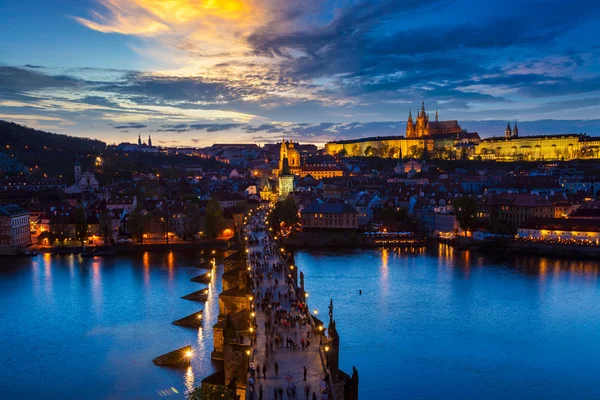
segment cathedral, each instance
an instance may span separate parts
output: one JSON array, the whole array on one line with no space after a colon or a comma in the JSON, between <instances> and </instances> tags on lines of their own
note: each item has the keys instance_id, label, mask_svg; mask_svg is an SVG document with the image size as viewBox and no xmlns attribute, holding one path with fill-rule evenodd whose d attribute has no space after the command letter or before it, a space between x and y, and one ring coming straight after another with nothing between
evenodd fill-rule
<instances>
[{"instance_id":1,"label":"cathedral","mask_svg":"<svg viewBox=\"0 0 600 400\"><path fill-rule=\"evenodd\" d=\"M301 161L300 152L296 149L292 140L286 143L283 138L280 149L279 164L278 170L280 174L284 168L284 160L287 159L289 168L289 172L292 174L298 174L300 170Z\"/></svg>"},{"instance_id":2,"label":"cathedral","mask_svg":"<svg viewBox=\"0 0 600 400\"><path fill-rule=\"evenodd\" d=\"M422 102L421 110L417 116L416 122L413 121L412 113L409 109L409 115L406 130L406 139L412 139L421 138L425 136L432 136L442 134L457 134L462 132L462 129L456 120L444 121L438 121L438 113L436 109L435 122L429 122L429 116L425 111L424 102Z\"/></svg>"}]
</instances>

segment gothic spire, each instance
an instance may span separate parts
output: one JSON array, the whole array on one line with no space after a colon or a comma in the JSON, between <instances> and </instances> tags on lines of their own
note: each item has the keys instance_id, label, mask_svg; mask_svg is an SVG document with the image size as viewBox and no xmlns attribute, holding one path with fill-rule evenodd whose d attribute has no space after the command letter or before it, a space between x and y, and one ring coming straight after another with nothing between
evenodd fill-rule
<instances>
[{"instance_id":1,"label":"gothic spire","mask_svg":"<svg viewBox=\"0 0 600 400\"><path fill-rule=\"evenodd\" d=\"M438 122L438 111L436 108L435 118L435 122Z\"/></svg>"}]
</instances>

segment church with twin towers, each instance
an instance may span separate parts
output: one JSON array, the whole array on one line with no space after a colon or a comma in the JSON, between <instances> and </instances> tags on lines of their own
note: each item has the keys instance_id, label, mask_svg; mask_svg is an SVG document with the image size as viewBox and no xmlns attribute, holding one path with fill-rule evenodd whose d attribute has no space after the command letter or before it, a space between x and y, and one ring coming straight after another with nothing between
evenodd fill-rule
<instances>
[{"instance_id":1,"label":"church with twin towers","mask_svg":"<svg viewBox=\"0 0 600 400\"><path fill-rule=\"evenodd\" d=\"M425 110L424 102L422 102L422 106L417 116L416 120L413 120L412 111L410 109L406 129L406 139L414 139L442 134L458 134L462 132L462 129L457 120L439 121L438 111L435 112L435 121L430 121L429 115Z\"/></svg>"}]
</instances>

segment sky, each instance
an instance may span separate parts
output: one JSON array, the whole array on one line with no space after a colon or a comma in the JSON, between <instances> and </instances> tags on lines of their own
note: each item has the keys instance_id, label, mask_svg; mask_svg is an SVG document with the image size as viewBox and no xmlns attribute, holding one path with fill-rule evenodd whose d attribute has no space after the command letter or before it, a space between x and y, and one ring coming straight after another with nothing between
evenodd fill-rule
<instances>
[{"instance_id":1,"label":"sky","mask_svg":"<svg viewBox=\"0 0 600 400\"><path fill-rule=\"evenodd\" d=\"M108 143L133 142L151 135L155 146L208 146L214 143L264 143L291 137L299 142L322 144L330 140L382 135L404 135L409 108L416 112L423 102L432 117L437 109L441 120L458 120L462 127L484 136L503 135L507 122L518 122L520 135L576 133L600 134L600 0L366 0L18 0L3 0L0 15L0 118L52 132L100 139Z\"/></svg>"}]
</instances>

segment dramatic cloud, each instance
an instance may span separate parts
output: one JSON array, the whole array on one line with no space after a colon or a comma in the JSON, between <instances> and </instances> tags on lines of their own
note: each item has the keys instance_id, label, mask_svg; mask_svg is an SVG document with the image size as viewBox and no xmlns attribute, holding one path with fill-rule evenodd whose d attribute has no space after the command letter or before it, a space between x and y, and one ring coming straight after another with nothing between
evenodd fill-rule
<instances>
[{"instance_id":1,"label":"dramatic cloud","mask_svg":"<svg viewBox=\"0 0 600 400\"><path fill-rule=\"evenodd\" d=\"M193 131L202 131L211 132L228 131L234 128L244 126L243 124L229 123L215 123L213 124L188 124L166 125L161 125L161 129L155 130L158 132L177 132L177 133Z\"/></svg>"},{"instance_id":2,"label":"dramatic cloud","mask_svg":"<svg viewBox=\"0 0 600 400\"><path fill-rule=\"evenodd\" d=\"M148 126L143 124L137 123L127 123L129 124L114 126L115 129L142 129L147 127Z\"/></svg>"},{"instance_id":3,"label":"dramatic cloud","mask_svg":"<svg viewBox=\"0 0 600 400\"><path fill-rule=\"evenodd\" d=\"M123 140L114 131L148 129L166 144L169 134L178 133L181 144L211 143L218 132L231 141L279 140L282 134L306 141L320 142L349 135L402 134L409 108L416 109L424 99L429 113L439 109L441 119L458 119L465 127L475 121L587 120L600 116L600 34L597 22L600 17L600 3L587 0L491 0L474 7L471 0L349 0L342 2L311 0L300 2L268 0L96 0L89 10L72 11L71 26L88 27L95 42L71 51L94 54L106 47L111 52L98 57L108 68L61 68L33 53L20 66L0 65L0 113L37 126L84 136L106 136L108 140ZM128 61L111 56L116 43L122 44L121 57L126 54Z\"/></svg>"}]
</instances>

